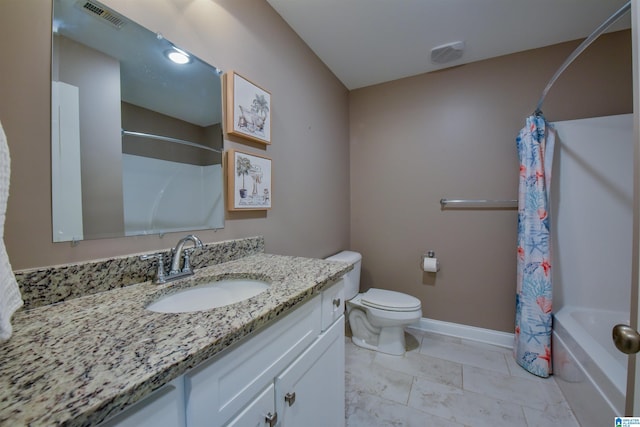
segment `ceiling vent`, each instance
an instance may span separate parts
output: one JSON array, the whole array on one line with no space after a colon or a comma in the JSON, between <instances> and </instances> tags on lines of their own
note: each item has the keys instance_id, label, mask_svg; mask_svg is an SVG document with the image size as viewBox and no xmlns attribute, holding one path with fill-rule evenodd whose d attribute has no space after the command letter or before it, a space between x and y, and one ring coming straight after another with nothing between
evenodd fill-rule
<instances>
[{"instance_id":1,"label":"ceiling vent","mask_svg":"<svg viewBox=\"0 0 640 427\"><path fill-rule=\"evenodd\" d=\"M102 5L96 2L89 0L83 0L77 3L80 8L89 14L96 17L100 18L101 20L118 29L122 28L126 23L125 19L116 13L108 9Z\"/></svg>"},{"instance_id":2,"label":"ceiling vent","mask_svg":"<svg viewBox=\"0 0 640 427\"><path fill-rule=\"evenodd\" d=\"M436 47L432 49L430 57L432 62L438 64L442 64L454 61L462 57L465 45L464 41L458 41L449 43Z\"/></svg>"}]
</instances>

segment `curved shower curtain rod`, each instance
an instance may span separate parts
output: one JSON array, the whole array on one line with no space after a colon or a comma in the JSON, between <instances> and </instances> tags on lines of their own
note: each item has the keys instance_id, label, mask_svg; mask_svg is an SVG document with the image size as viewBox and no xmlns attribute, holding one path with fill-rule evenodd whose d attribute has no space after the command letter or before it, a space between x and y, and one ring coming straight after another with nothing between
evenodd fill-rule
<instances>
[{"instance_id":1,"label":"curved shower curtain rod","mask_svg":"<svg viewBox=\"0 0 640 427\"><path fill-rule=\"evenodd\" d=\"M595 30L576 48L555 73L545 88L540 99L539 100L534 113L536 115L542 114L541 108L547 94L555 82L566 69L589 45L603 33L614 23L624 15L631 10L631 1L629 1L604 22Z\"/></svg>"}]
</instances>

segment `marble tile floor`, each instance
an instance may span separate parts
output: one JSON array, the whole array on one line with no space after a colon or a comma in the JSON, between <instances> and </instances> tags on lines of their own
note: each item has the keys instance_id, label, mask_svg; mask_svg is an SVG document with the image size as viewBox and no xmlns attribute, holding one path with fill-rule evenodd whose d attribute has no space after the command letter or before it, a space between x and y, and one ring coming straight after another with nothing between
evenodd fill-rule
<instances>
[{"instance_id":1,"label":"marble tile floor","mask_svg":"<svg viewBox=\"0 0 640 427\"><path fill-rule=\"evenodd\" d=\"M489 426L548 427L552 426L579 427L578 423L553 378L543 379L527 373L514 362L510 349L409 329L406 333L408 351L405 356L390 356L354 346L348 336L346 340L346 427L403 427L456 426L480 427Z\"/></svg>"}]
</instances>

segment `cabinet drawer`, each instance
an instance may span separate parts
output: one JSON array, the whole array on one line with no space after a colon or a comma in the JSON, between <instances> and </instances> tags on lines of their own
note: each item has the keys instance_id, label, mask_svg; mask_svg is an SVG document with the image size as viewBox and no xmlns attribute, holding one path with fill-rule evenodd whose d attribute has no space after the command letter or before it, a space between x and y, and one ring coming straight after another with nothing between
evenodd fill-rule
<instances>
[{"instance_id":1,"label":"cabinet drawer","mask_svg":"<svg viewBox=\"0 0 640 427\"><path fill-rule=\"evenodd\" d=\"M185 375L185 383L187 414L187 424L191 427L218 426L228 421L265 388L273 379L314 341L320 332L321 326L321 295L313 299L267 328L201 365Z\"/></svg>"},{"instance_id":2,"label":"cabinet drawer","mask_svg":"<svg viewBox=\"0 0 640 427\"><path fill-rule=\"evenodd\" d=\"M324 331L340 317L344 312L345 307L344 294L344 279L340 279L333 285L322 292L322 330Z\"/></svg>"}]
</instances>

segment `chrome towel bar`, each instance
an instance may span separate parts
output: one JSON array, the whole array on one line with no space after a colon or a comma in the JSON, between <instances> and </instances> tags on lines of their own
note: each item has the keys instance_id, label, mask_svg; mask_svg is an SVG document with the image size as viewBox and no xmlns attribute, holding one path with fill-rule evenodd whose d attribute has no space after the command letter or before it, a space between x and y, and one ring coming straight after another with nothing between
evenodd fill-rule
<instances>
[{"instance_id":1,"label":"chrome towel bar","mask_svg":"<svg viewBox=\"0 0 640 427\"><path fill-rule=\"evenodd\" d=\"M496 200L474 199L448 199L444 198L440 200L441 209L452 208L475 208L486 209L490 208L501 209L517 209L518 205L518 200Z\"/></svg>"}]
</instances>

